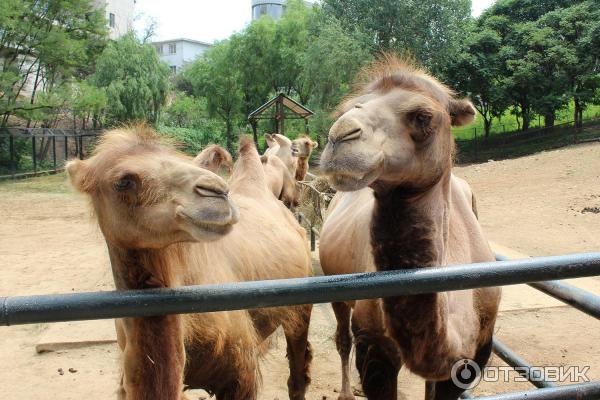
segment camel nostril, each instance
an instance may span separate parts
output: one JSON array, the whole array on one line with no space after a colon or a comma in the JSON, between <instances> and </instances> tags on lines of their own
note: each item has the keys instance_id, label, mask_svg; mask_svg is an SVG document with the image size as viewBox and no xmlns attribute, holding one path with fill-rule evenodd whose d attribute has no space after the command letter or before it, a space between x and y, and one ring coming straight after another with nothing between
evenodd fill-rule
<instances>
[{"instance_id":1,"label":"camel nostril","mask_svg":"<svg viewBox=\"0 0 600 400\"><path fill-rule=\"evenodd\" d=\"M342 135L341 134L337 141L348 141L357 139L361 136L362 132L362 128L356 128L349 131Z\"/></svg>"},{"instance_id":2,"label":"camel nostril","mask_svg":"<svg viewBox=\"0 0 600 400\"><path fill-rule=\"evenodd\" d=\"M206 197L217 197L226 198L228 194L228 192L214 187L207 187L199 185L195 185L195 192L200 195Z\"/></svg>"}]
</instances>

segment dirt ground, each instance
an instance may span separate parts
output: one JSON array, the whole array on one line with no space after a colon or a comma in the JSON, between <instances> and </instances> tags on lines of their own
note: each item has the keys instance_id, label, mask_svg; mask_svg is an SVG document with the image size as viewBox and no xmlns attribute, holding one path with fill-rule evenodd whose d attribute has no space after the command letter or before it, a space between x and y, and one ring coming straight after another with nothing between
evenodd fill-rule
<instances>
[{"instance_id":1,"label":"dirt ground","mask_svg":"<svg viewBox=\"0 0 600 400\"><path fill-rule=\"evenodd\" d=\"M477 196L481 222L490 240L530 255L548 255L600 250L600 144L596 143L541 153L523 158L455 168L455 172L470 182ZM102 238L89 213L85 200L65 189L64 176L54 176L13 183L0 183L0 296L6 296L103 290L112 289L108 258ZM37 400L42 398L95 400L113 398L118 377L118 350L115 344L94 345L37 354L35 348L49 333L68 329L45 324L0 328L0 398L8 400ZM527 306L525 298L522 307L505 307L498 320L497 336L533 365L590 366L587 377L600 380L600 322L573 309L552 303L547 306ZM329 305L317 305L313 315L310 337L314 350L312 373L313 380L307 399L336 399L340 381L339 361L332 338L335 330L335 320ZM284 341L279 338L262 364L263 382L260 399L287 399L286 386L287 372ZM421 399L422 382L403 370L400 379L400 399ZM481 383L474 392L479 395L531 389L531 385L512 381L505 383ZM512 290L512 299L519 296L528 297L527 288ZM81 340L93 339L99 333L90 328ZM203 392L192 392L189 399L205 398ZM600 289L600 280L594 279L591 287ZM504 365L495 356L492 365Z\"/></svg>"}]
</instances>

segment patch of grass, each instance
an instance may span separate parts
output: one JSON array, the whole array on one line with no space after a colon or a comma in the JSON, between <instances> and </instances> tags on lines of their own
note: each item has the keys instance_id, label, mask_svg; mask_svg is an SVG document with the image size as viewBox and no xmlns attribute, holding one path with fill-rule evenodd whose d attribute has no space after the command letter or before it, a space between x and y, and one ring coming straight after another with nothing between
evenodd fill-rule
<instances>
[{"instance_id":1,"label":"patch of grass","mask_svg":"<svg viewBox=\"0 0 600 400\"><path fill-rule=\"evenodd\" d=\"M69 183L65 173L56 174L36 177L18 180L12 180L0 181L0 192L18 192L41 193L71 193L72 189Z\"/></svg>"},{"instance_id":2,"label":"patch of grass","mask_svg":"<svg viewBox=\"0 0 600 400\"><path fill-rule=\"evenodd\" d=\"M491 160L499 160L519 157L566 146L590 139L595 139L600 137L600 126L591 126L585 128L580 132L575 135L572 127L560 129L542 136L527 138L526 136L515 140L509 140L505 143L491 139L487 142L483 140L475 141L471 140L458 142L459 151L457 160L461 163L484 162Z\"/></svg>"},{"instance_id":3,"label":"patch of grass","mask_svg":"<svg viewBox=\"0 0 600 400\"><path fill-rule=\"evenodd\" d=\"M519 127L516 118L508 109L500 119L494 118L492 124L491 135L500 135L513 132L518 131ZM452 129L453 134L456 139L461 139L468 140L473 139L476 131L477 137L483 137L484 133L484 125L483 118L478 114L474 123L464 127L456 128ZM573 121L573 105L571 104L564 109L557 112L555 124L557 125L568 122ZM583 113L583 120L594 118L600 116L600 105L589 105ZM543 117L533 116L530 125L530 129L534 129L539 127L543 127L544 122Z\"/></svg>"}]
</instances>

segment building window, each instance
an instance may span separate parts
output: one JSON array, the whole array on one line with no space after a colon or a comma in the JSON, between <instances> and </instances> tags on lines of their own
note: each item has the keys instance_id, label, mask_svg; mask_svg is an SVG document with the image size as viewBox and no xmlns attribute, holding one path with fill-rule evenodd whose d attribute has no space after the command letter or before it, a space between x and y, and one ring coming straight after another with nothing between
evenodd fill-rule
<instances>
[{"instance_id":1,"label":"building window","mask_svg":"<svg viewBox=\"0 0 600 400\"><path fill-rule=\"evenodd\" d=\"M112 28L116 27L115 26L115 14L113 13L109 13L109 26Z\"/></svg>"},{"instance_id":2,"label":"building window","mask_svg":"<svg viewBox=\"0 0 600 400\"><path fill-rule=\"evenodd\" d=\"M177 67L175 65L171 65L173 66L170 66L170 70L172 74L176 74L177 70Z\"/></svg>"},{"instance_id":3,"label":"building window","mask_svg":"<svg viewBox=\"0 0 600 400\"><path fill-rule=\"evenodd\" d=\"M170 43L169 46L169 54L176 54L176 44L174 43Z\"/></svg>"},{"instance_id":4,"label":"building window","mask_svg":"<svg viewBox=\"0 0 600 400\"><path fill-rule=\"evenodd\" d=\"M162 55L163 53L163 48L162 44L159 44L155 45L156 50L159 55Z\"/></svg>"}]
</instances>

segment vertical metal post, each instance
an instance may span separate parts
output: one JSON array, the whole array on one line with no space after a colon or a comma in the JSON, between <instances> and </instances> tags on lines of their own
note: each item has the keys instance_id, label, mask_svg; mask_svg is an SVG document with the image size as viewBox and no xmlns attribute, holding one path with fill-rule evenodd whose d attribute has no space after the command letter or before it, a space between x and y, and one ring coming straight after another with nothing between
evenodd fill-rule
<instances>
[{"instance_id":1,"label":"vertical metal post","mask_svg":"<svg viewBox=\"0 0 600 400\"><path fill-rule=\"evenodd\" d=\"M314 252L316 248L316 237L313 226L311 226L310 229L310 241L311 251L313 251Z\"/></svg>"},{"instance_id":2,"label":"vertical metal post","mask_svg":"<svg viewBox=\"0 0 600 400\"><path fill-rule=\"evenodd\" d=\"M11 174L14 180L14 176L16 171L15 159L14 150L14 140L13 136L9 134L9 142L10 162Z\"/></svg>"},{"instance_id":3,"label":"vertical metal post","mask_svg":"<svg viewBox=\"0 0 600 400\"><path fill-rule=\"evenodd\" d=\"M52 145L53 163L53 168L55 172L57 170L57 166L56 147L56 137L54 136L52 136Z\"/></svg>"},{"instance_id":4,"label":"vertical metal post","mask_svg":"<svg viewBox=\"0 0 600 400\"><path fill-rule=\"evenodd\" d=\"M475 158L477 161L478 157L478 144L477 133L477 129L475 126L474 131L474 140Z\"/></svg>"},{"instance_id":5,"label":"vertical metal post","mask_svg":"<svg viewBox=\"0 0 600 400\"><path fill-rule=\"evenodd\" d=\"M35 174L37 174L37 164L36 145L36 136L34 135L32 135L32 156L34 171Z\"/></svg>"},{"instance_id":6,"label":"vertical metal post","mask_svg":"<svg viewBox=\"0 0 600 400\"><path fill-rule=\"evenodd\" d=\"M64 161L65 163L68 159L68 136L65 135L64 138Z\"/></svg>"},{"instance_id":7,"label":"vertical metal post","mask_svg":"<svg viewBox=\"0 0 600 400\"><path fill-rule=\"evenodd\" d=\"M78 139L79 139L79 150L78 148L79 158L81 160L83 160L83 135L80 135Z\"/></svg>"}]
</instances>

